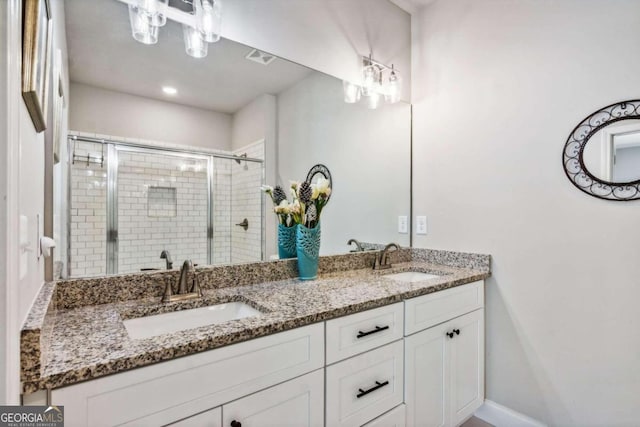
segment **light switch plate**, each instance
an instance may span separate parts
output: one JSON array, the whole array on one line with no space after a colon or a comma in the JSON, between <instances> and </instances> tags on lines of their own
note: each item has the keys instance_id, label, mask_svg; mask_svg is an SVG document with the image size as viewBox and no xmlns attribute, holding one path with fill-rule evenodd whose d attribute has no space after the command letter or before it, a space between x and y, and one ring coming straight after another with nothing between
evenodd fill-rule
<instances>
[{"instance_id":1,"label":"light switch plate","mask_svg":"<svg viewBox=\"0 0 640 427\"><path fill-rule=\"evenodd\" d=\"M408 216L404 216L402 215L398 217L398 233L404 234L408 233Z\"/></svg>"},{"instance_id":2,"label":"light switch plate","mask_svg":"<svg viewBox=\"0 0 640 427\"><path fill-rule=\"evenodd\" d=\"M426 235L427 233L427 217L425 216L417 216L416 219L416 234L422 235Z\"/></svg>"}]
</instances>

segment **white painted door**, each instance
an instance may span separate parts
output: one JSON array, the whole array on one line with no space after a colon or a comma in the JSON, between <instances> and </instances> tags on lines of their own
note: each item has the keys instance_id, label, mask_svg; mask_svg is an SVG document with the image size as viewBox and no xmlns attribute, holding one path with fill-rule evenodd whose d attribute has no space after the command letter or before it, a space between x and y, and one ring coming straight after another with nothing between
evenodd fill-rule
<instances>
[{"instance_id":1,"label":"white painted door","mask_svg":"<svg viewBox=\"0 0 640 427\"><path fill-rule=\"evenodd\" d=\"M451 362L451 391L450 395L451 403L452 425L459 425L476 411L484 401L484 310L478 310L447 322L454 335L449 341Z\"/></svg>"},{"instance_id":2,"label":"white painted door","mask_svg":"<svg viewBox=\"0 0 640 427\"><path fill-rule=\"evenodd\" d=\"M324 368L235 401L223 406L223 427L324 427Z\"/></svg>"},{"instance_id":3,"label":"white painted door","mask_svg":"<svg viewBox=\"0 0 640 427\"><path fill-rule=\"evenodd\" d=\"M446 323L431 328L405 338L405 390L406 418L407 426L416 427L441 427L449 425L449 413L447 406L450 379L449 356L449 337L445 334L451 327Z\"/></svg>"}]
</instances>

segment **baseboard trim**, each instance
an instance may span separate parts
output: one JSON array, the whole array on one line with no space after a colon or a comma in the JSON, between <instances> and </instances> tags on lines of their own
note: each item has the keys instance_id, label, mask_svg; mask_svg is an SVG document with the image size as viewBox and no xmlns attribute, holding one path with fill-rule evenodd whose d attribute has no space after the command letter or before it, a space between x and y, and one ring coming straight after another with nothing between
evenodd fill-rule
<instances>
[{"instance_id":1,"label":"baseboard trim","mask_svg":"<svg viewBox=\"0 0 640 427\"><path fill-rule=\"evenodd\" d=\"M484 404L473 414L478 418L497 427L547 427L546 425L532 418L489 400L485 400Z\"/></svg>"}]
</instances>

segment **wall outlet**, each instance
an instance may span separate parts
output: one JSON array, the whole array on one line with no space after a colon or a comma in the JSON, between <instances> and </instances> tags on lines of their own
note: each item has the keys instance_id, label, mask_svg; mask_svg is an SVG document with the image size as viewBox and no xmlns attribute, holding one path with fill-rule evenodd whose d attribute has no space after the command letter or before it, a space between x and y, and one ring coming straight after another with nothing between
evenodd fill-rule
<instances>
[{"instance_id":1,"label":"wall outlet","mask_svg":"<svg viewBox=\"0 0 640 427\"><path fill-rule=\"evenodd\" d=\"M402 216L402 215L398 217L398 233L404 234L408 233L408 216Z\"/></svg>"},{"instance_id":2,"label":"wall outlet","mask_svg":"<svg viewBox=\"0 0 640 427\"><path fill-rule=\"evenodd\" d=\"M416 234L422 235L426 235L427 233L427 217L425 216L417 216L416 219Z\"/></svg>"}]
</instances>

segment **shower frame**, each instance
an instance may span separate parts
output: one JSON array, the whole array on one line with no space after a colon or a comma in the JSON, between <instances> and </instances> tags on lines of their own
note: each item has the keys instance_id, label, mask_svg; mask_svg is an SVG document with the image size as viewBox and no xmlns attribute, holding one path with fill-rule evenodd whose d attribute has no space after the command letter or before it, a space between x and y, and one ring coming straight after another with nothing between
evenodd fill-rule
<instances>
[{"instance_id":1,"label":"shower frame","mask_svg":"<svg viewBox=\"0 0 640 427\"><path fill-rule=\"evenodd\" d=\"M265 167L263 159L235 155L169 147L159 147L120 140L113 138L107 139L69 135L66 140L69 145L79 142L97 143L106 146L107 158L106 165L107 169L106 226L106 275L118 274L118 156L118 152L144 153L207 161L207 261L209 265L213 264L214 248L214 220L213 216L214 208L214 159L218 158L223 159L234 160L239 163L246 162L257 163L261 165L261 186L265 183ZM71 253L71 215L72 169L70 164L67 173L67 252L66 269L67 277L71 277L71 265L70 261ZM264 260L266 251L265 232L265 199L261 196L261 260ZM68 152L73 153L72 149L68 146Z\"/></svg>"}]
</instances>

